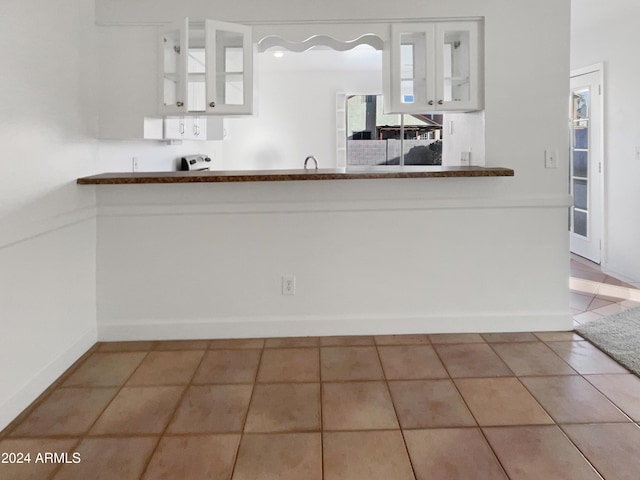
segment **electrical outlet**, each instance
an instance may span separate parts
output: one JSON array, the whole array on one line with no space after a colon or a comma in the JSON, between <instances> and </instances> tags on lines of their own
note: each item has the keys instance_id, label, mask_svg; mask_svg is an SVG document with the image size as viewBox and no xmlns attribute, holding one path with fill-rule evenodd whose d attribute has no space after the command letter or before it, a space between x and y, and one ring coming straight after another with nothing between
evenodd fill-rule
<instances>
[{"instance_id":1,"label":"electrical outlet","mask_svg":"<svg viewBox=\"0 0 640 480\"><path fill-rule=\"evenodd\" d=\"M295 295L296 279L295 275L284 275L282 278L282 295Z\"/></svg>"},{"instance_id":2,"label":"electrical outlet","mask_svg":"<svg viewBox=\"0 0 640 480\"><path fill-rule=\"evenodd\" d=\"M137 172L138 170L138 157L134 157L136 156L132 157L132 172Z\"/></svg>"},{"instance_id":3,"label":"electrical outlet","mask_svg":"<svg viewBox=\"0 0 640 480\"><path fill-rule=\"evenodd\" d=\"M462 153L461 151L460 165L463 166L470 166L470 160L471 152L467 151L463 151Z\"/></svg>"},{"instance_id":4,"label":"electrical outlet","mask_svg":"<svg viewBox=\"0 0 640 480\"><path fill-rule=\"evenodd\" d=\"M556 169L558 166L557 156L557 152L554 150L545 150L545 168L550 169Z\"/></svg>"}]
</instances>

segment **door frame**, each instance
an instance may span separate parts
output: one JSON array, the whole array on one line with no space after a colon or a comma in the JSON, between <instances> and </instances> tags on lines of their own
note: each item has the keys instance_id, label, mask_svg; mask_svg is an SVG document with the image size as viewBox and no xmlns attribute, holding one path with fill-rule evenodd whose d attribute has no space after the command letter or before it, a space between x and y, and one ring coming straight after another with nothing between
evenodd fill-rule
<instances>
[{"instance_id":1,"label":"door frame","mask_svg":"<svg viewBox=\"0 0 640 480\"><path fill-rule=\"evenodd\" d=\"M598 179L601 195L597 200L600 214L598 220L601 226L600 251L600 265L606 264L607 226L606 195L607 195L605 178L607 165L605 153L605 131L606 127L605 116L605 84L604 63L600 62L588 66L570 70L570 79L583 75L594 73L598 73L599 94L596 96L591 95L591 103L597 102L600 110L600 130L598 134L599 138L599 148L596 150L600 157L600 174ZM571 146L571 139L569 139L570 144ZM571 154L569 159L571 162Z\"/></svg>"}]
</instances>

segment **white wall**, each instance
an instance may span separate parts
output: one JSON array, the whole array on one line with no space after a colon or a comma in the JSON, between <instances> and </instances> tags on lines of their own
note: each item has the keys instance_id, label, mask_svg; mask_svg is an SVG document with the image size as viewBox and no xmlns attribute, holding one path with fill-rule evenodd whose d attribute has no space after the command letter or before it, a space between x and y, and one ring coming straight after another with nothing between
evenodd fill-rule
<instances>
[{"instance_id":1,"label":"white wall","mask_svg":"<svg viewBox=\"0 0 640 480\"><path fill-rule=\"evenodd\" d=\"M244 0L233 2L195 0L189 2L97 0L98 23L162 23L185 16L251 22L264 33L270 27L263 21L375 19L480 16L485 18L485 165L514 168L514 178L307 182L99 187L97 295L99 338L113 339L431 331L561 330L571 328L568 295L566 108L569 72L569 0L514 1L436 0L409 1L401 8L384 1L327 2L313 3L282 0L261 4ZM260 156L230 139L222 147L224 159L269 159L269 148ZM299 292L291 298L280 295L280 277L288 272L298 276ZM544 149L562 151L559 169L544 169ZM286 158L303 158L307 151L284 151ZM544 114L544 122L530 121L537 113Z\"/></svg>"},{"instance_id":2,"label":"white wall","mask_svg":"<svg viewBox=\"0 0 640 480\"><path fill-rule=\"evenodd\" d=\"M95 189L75 186L75 178L95 172L96 167L95 116L92 95L94 69L91 59L93 20L93 2L89 0L31 1L5 0L0 3L0 17L2 72L0 79L0 140L3 149L0 164L0 386L0 430L96 341L95 274Z\"/></svg>"},{"instance_id":3,"label":"white wall","mask_svg":"<svg viewBox=\"0 0 640 480\"><path fill-rule=\"evenodd\" d=\"M605 237L602 266L603 270L640 286L640 214L640 158L636 158L636 148L640 146L640 102L635 94L640 73L636 42L640 9L640 4L634 0L614 0L605 3L594 0L572 0L572 31L571 68L575 69L604 62L604 111Z\"/></svg>"},{"instance_id":4,"label":"white wall","mask_svg":"<svg viewBox=\"0 0 640 480\"><path fill-rule=\"evenodd\" d=\"M336 94L376 94L382 92L382 60L380 52L365 52L361 54L372 58L372 62L362 66L350 64L349 60L355 56L354 52L313 51L302 53L286 52L282 59L274 58L271 52L258 54L257 68L258 94L255 116L247 118L226 118L225 123L228 135L222 143L222 164L225 169L235 170L248 169L301 168L306 157L311 154L317 157L320 168L333 168L337 167L336 148Z\"/></svg>"}]
</instances>

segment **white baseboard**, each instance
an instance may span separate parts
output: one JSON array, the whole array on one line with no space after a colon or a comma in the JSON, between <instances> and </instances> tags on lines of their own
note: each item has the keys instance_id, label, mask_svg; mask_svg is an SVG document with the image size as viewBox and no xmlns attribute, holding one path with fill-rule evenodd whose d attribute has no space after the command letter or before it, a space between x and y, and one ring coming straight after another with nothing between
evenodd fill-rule
<instances>
[{"instance_id":1,"label":"white baseboard","mask_svg":"<svg viewBox=\"0 0 640 480\"><path fill-rule=\"evenodd\" d=\"M23 385L19 389L16 393L0 406L0 430L4 429L13 420L40 395L63 373L79 358L91 348L96 342L96 329L90 328L56 358L52 359L49 363Z\"/></svg>"},{"instance_id":2,"label":"white baseboard","mask_svg":"<svg viewBox=\"0 0 640 480\"><path fill-rule=\"evenodd\" d=\"M98 341L170 340L189 339L274 337L307 336L356 335L412 334L419 333L470 333L549 331L568 331L573 329L573 321L569 312L549 312L525 314L507 314L503 312L496 314L469 315L387 316L356 315L339 317L327 317L313 316L289 318L275 317L196 319L169 319L161 321L136 319L129 322L108 323L98 320Z\"/></svg>"}]
</instances>

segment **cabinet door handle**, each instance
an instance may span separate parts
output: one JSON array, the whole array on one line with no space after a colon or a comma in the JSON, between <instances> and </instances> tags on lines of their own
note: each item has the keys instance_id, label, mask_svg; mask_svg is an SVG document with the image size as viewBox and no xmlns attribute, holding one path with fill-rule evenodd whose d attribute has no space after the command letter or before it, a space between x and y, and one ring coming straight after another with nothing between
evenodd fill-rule
<instances>
[{"instance_id":1,"label":"cabinet door handle","mask_svg":"<svg viewBox=\"0 0 640 480\"><path fill-rule=\"evenodd\" d=\"M428 103L428 105L433 105L434 103L434 101L433 100L429 100Z\"/></svg>"},{"instance_id":2,"label":"cabinet door handle","mask_svg":"<svg viewBox=\"0 0 640 480\"><path fill-rule=\"evenodd\" d=\"M181 101L177 101L176 104L177 107L183 107L184 103Z\"/></svg>"},{"instance_id":3,"label":"cabinet door handle","mask_svg":"<svg viewBox=\"0 0 640 480\"><path fill-rule=\"evenodd\" d=\"M444 103L443 100L439 100L438 103L440 105L442 105Z\"/></svg>"},{"instance_id":4,"label":"cabinet door handle","mask_svg":"<svg viewBox=\"0 0 640 480\"><path fill-rule=\"evenodd\" d=\"M181 121L179 130L181 135L185 133L185 127L183 121L182 123Z\"/></svg>"},{"instance_id":5,"label":"cabinet door handle","mask_svg":"<svg viewBox=\"0 0 640 480\"><path fill-rule=\"evenodd\" d=\"M209 105L211 108L215 108L216 105L215 102L210 102Z\"/></svg>"}]
</instances>

